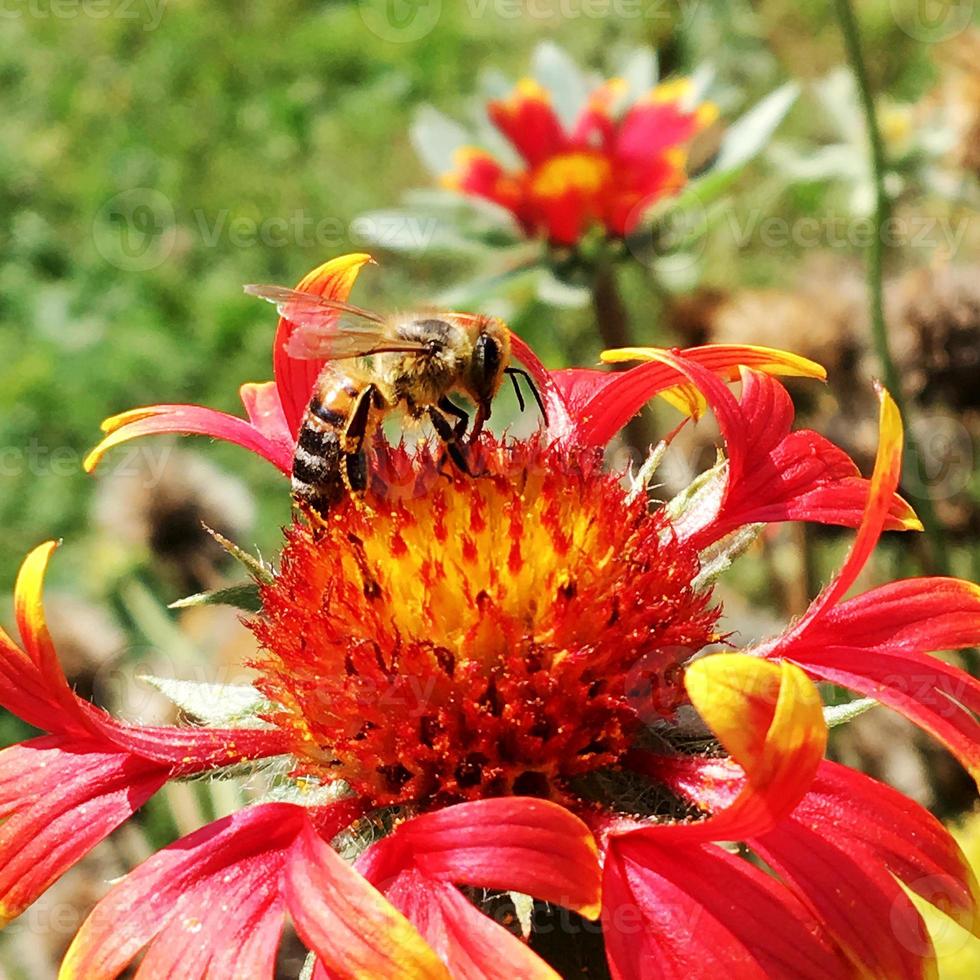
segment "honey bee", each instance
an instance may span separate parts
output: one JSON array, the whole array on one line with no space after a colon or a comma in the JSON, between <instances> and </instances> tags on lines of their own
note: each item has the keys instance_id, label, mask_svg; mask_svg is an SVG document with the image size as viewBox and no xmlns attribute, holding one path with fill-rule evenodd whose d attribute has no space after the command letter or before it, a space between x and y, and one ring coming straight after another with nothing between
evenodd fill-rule
<instances>
[{"instance_id":1,"label":"honey bee","mask_svg":"<svg viewBox=\"0 0 980 980\"><path fill-rule=\"evenodd\" d=\"M527 372L510 365L510 332L503 322L493 316L448 312L383 315L319 295L272 285L247 285L244 292L273 302L282 317L295 325L287 345L287 354L296 358L326 361L316 381L299 431L292 474L293 500L324 516L345 494L362 495L369 484L367 449L384 416L398 409L414 420L428 419L445 447L445 454L462 473L472 475L462 443L470 420L469 413L450 399L450 394L463 394L476 408L470 440L478 436L491 413L492 402L506 376L511 378L521 411L526 407L517 379L523 376L544 416L545 410L539 393Z\"/></svg>"}]
</instances>

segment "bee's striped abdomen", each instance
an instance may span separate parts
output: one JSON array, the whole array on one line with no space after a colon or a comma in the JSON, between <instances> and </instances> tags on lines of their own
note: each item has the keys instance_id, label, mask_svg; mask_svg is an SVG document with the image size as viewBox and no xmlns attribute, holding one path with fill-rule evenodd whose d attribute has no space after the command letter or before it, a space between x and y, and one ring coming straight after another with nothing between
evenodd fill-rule
<instances>
[{"instance_id":1,"label":"bee's striped abdomen","mask_svg":"<svg viewBox=\"0 0 980 980\"><path fill-rule=\"evenodd\" d=\"M292 490L294 498L307 504L323 515L349 490L362 491L366 482L366 467L344 452L346 427L362 390L350 379L333 372L317 384L300 429L293 463ZM349 481L352 473L359 484L353 487Z\"/></svg>"}]
</instances>

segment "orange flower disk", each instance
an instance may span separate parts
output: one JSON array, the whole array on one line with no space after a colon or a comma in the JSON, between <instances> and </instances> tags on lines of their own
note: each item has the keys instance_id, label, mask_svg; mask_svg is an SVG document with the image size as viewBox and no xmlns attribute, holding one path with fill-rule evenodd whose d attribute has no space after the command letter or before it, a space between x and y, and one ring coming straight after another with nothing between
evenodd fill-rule
<instances>
[{"instance_id":1,"label":"orange flower disk","mask_svg":"<svg viewBox=\"0 0 980 980\"><path fill-rule=\"evenodd\" d=\"M673 540L665 521L650 513L644 499L631 500L594 451L562 451L534 443L497 444L488 438L480 445L484 478L447 481L425 449L415 458L397 449L382 470L398 480L368 498L368 506L344 504L325 521L291 528L277 580L263 589L264 614L251 625L269 653L260 667L265 695L285 708L275 723L296 733L296 754L312 774L342 779L377 804L413 801L422 805L506 794L541 796L573 803L575 777L620 760L652 711L669 715L685 697L679 664L716 637L709 593L691 588L698 569L696 550Z\"/></svg>"}]
</instances>

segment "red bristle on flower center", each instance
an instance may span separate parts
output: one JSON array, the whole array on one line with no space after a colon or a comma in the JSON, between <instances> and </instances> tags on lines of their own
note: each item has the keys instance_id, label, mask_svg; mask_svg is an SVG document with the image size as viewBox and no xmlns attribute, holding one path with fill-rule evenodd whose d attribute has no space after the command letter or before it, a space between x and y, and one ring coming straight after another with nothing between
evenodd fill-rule
<instances>
[{"instance_id":1,"label":"red bristle on flower center","mask_svg":"<svg viewBox=\"0 0 980 980\"><path fill-rule=\"evenodd\" d=\"M294 733L300 772L344 781L379 805L413 802L420 805L508 794L569 798L576 778L617 761L651 717L670 714L684 698L680 664L713 639L717 610L690 585L698 570L697 555L673 541L667 521L649 511L645 499L629 500L617 478L602 471L598 456L523 443L498 444L486 436L473 454L474 478L441 470L428 451L387 450L374 462L375 485L364 501L344 500L325 520L301 520L289 528L279 574L262 592L263 614L250 624L263 645L260 687L281 709L272 720Z\"/></svg>"}]
</instances>

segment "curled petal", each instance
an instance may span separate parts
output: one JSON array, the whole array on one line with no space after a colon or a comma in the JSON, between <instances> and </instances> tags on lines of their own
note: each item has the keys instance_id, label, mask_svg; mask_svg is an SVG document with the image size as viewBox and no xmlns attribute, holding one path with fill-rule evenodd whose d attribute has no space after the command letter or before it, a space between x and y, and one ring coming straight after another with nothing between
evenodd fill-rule
<instances>
[{"instance_id":1,"label":"curled petal","mask_svg":"<svg viewBox=\"0 0 980 980\"><path fill-rule=\"evenodd\" d=\"M25 561L18 578L14 602L24 650L0 630L0 704L35 726L55 734L16 745L0 753L0 815L7 819L0 829L0 901L3 916L14 916L147 800L167 780L286 751L286 739L276 730L242 730L155 728L127 725L80 698L69 688L48 633L41 596L44 573L55 544L50 542L34 550Z\"/></svg>"},{"instance_id":2,"label":"curled petal","mask_svg":"<svg viewBox=\"0 0 980 980\"><path fill-rule=\"evenodd\" d=\"M548 801L514 797L465 802L414 818L400 825L393 834L368 849L356 865L369 880L379 885L406 868L415 868L429 878L485 888L517 891L570 908L586 917L595 919L599 911L599 871L595 840L584 823L566 809Z\"/></svg>"},{"instance_id":3,"label":"curled petal","mask_svg":"<svg viewBox=\"0 0 980 980\"><path fill-rule=\"evenodd\" d=\"M288 741L275 729L235 730L141 726L122 723L73 693L68 684L49 635L42 600L42 588L47 566L57 544L49 541L35 549L26 558L19 573L15 589L15 613L24 650L0 630L0 704L41 730L100 742L106 751L125 751L153 762L166 763L171 775L186 775L284 752Z\"/></svg>"},{"instance_id":4,"label":"curled petal","mask_svg":"<svg viewBox=\"0 0 980 980\"><path fill-rule=\"evenodd\" d=\"M702 823L686 826L652 828L658 836L699 837L704 840L740 839L775 825L793 809L806 790L824 755L827 735L819 693L800 668L783 663L778 671L756 669L757 658L736 654L719 654L703 658L688 667L684 680L693 704L746 775L746 786L728 808Z\"/></svg>"},{"instance_id":5,"label":"curled petal","mask_svg":"<svg viewBox=\"0 0 980 980\"><path fill-rule=\"evenodd\" d=\"M168 780L168 768L121 752L107 751L103 744L80 741L76 736L47 736L0 750L0 817L6 818L0 827L0 924L16 917L58 878L128 818Z\"/></svg>"},{"instance_id":6,"label":"curled petal","mask_svg":"<svg viewBox=\"0 0 980 980\"><path fill-rule=\"evenodd\" d=\"M249 422L272 442L281 444L291 455L294 449L294 441L287 422L276 383L274 382L247 383L240 386L240 397L244 405Z\"/></svg>"},{"instance_id":7,"label":"curled petal","mask_svg":"<svg viewBox=\"0 0 980 980\"><path fill-rule=\"evenodd\" d=\"M274 342L273 357L274 375L285 417L291 437L295 440L317 378L324 364L323 360L308 360L291 357L286 350L295 327L292 322L280 317ZM297 289L333 300L346 301L362 267L373 260L368 254L354 253L332 259L312 270L297 285Z\"/></svg>"},{"instance_id":8,"label":"curled petal","mask_svg":"<svg viewBox=\"0 0 980 980\"><path fill-rule=\"evenodd\" d=\"M102 427L107 436L86 456L83 464L86 472L92 472L107 452L114 447L139 437L158 434L205 435L239 445L263 457L287 475L291 472L293 451L280 442L274 441L248 421L222 412L194 405L155 405L131 410L104 420Z\"/></svg>"},{"instance_id":9,"label":"curled petal","mask_svg":"<svg viewBox=\"0 0 980 980\"><path fill-rule=\"evenodd\" d=\"M23 652L4 634L0 635L0 703L12 711L24 710L23 718L38 727L54 733L76 733L86 736L100 737L103 730L101 714L73 693L63 672L48 630L42 599L43 581L50 558L58 544L51 541L37 547L26 557L19 570L15 586L15 616L23 647Z\"/></svg>"},{"instance_id":10,"label":"curled petal","mask_svg":"<svg viewBox=\"0 0 980 980\"><path fill-rule=\"evenodd\" d=\"M412 924L356 871L333 851L310 827L306 826L298 836L286 862L284 889L287 904L299 935L332 975L345 978L370 977L387 978L412 977L448 980L451 974Z\"/></svg>"},{"instance_id":11,"label":"curled petal","mask_svg":"<svg viewBox=\"0 0 980 980\"><path fill-rule=\"evenodd\" d=\"M769 523L786 520L807 520L855 526L860 523L868 496L869 482L860 478L856 465L843 451L812 430L790 431L794 413L792 403L784 387L772 378L748 368L741 368L742 392L739 399L699 366L678 365L692 377L716 413L729 459L726 483L714 514L686 533L700 549L732 530L750 523ZM907 503L893 493L885 526L890 529L922 529ZM665 355L674 364L674 355Z\"/></svg>"},{"instance_id":12,"label":"curled petal","mask_svg":"<svg viewBox=\"0 0 980 980\"><path fill-rule=\"evenodd\" d=\"M887 523L901 473L903 441L902 421L897 407L888 392L879 386L877 390L880 402L879 427L879 443L867 500L856 538L844 564L835 578L814 601L799 622L786 636L783 643L801 637L849 590L867 561Z\"/></svg>"},{"instance_id":13,"label":"curled petal","mask_svg":"<svg viewBox=\"0 0 980 980\"><path fill-rule=\"evenodd\" d=\"M556 380L575 417L574 439L578 444L604 446L653 396L665 397L682 411L696 417L703 411L704 398L690 378L663 358L664 351L654 348L628 348L603 352L603 360L611 363L634 360L649 361L623 372L586 371L556 372ZM738 380L740 366L748 366L769 374L825 378L826 373L820 365L794 354L769 348L744 345L709 345L687 349L676 356L701 367L725 380Z\"/></svg>"}]
</instances>

